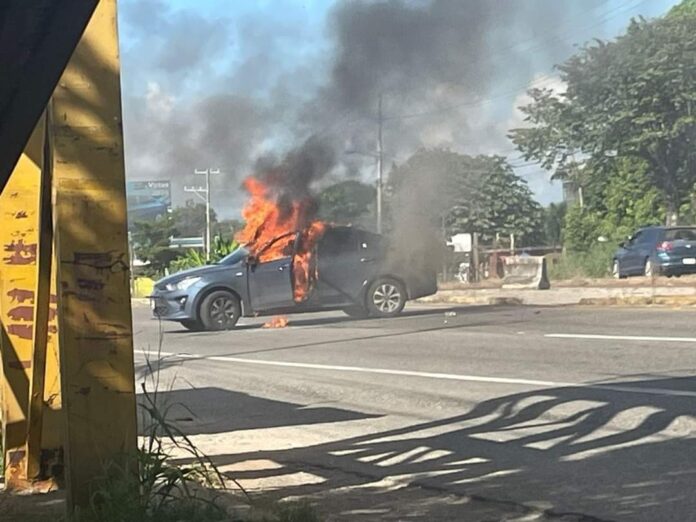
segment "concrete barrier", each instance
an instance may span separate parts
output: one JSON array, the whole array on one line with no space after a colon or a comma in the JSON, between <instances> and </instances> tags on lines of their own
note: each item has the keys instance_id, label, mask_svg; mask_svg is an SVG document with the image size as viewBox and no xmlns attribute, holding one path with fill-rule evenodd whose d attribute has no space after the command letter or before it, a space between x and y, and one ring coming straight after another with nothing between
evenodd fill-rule
<instances>
[{"instance_id":1,"label":"concrete barrier","mask_svg":"<svg viewBox=\"0 0 696 522\"><path fill-rule=\"evenodd\" d=\"M509 256L504 259L504 275L502 287L512 289L517 288L546 289L550 289L550 283L547 271L546 258L542 256Z\"/></svg>"}]
</instances>

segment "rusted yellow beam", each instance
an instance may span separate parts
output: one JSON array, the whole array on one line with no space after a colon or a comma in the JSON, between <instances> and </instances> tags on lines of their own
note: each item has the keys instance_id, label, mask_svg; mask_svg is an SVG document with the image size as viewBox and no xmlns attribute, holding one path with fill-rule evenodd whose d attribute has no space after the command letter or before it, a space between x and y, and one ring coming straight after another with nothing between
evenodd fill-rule
<instances>
[{"instance_id":1,"label":"rusted yellow beam","mask_svg":"<svg viewBox=\"0 0 696 522\"><path fill-rule=\"evenodd\" d=\"M7 488L22 491L51 489L55 484L51 481L28 480L27 471L26 446L28 430L29 398L34 373L33 362L34 344L33 337L36 298L38 235L38 190L43 160L44 122L42 118L33 134L5 189L0 195L0 215L3 225L0 229L0 322L2 326L0 333L0 352L2 356L2 408L5 460L5 472ZM38 353L48 354L49 365L40 371L40 380L47 382L36 407L50 412L43 426L45 430L37 434L40 447L57 452L60 445L59 412L60 408L60 391L57 375L57 356L54 320L51 325L47 324L48 352L44 341ZM55 315L55 304L50 304L46 314ZM45 479L36 473L34 479Z\"/></svg>"},{"instance_id":2,"label":"rusted yellow beam","mask_svg":"<svg viewBox=\"0 0 696 522\"><path fill-rule=\"evenodd\" d=\"M129 285L129 268L118 49L115 0L101 0L56 89L52 101L53 177L56 192L54 210L56 250L58 259L60 361L64 411L66 418L65 453L69 508L88 505L94 479L102 477L110 463L116 463L110 469L127 467L136 450L136 424L132 330Z\"/></svg>"},{"instance_id":3,"label":"rusted yellow beam","mask_svg":"<svg viewBox=\"0 0 696 522\"><path fill-rule=\"evenodd\" d=\"M52 167L48 118L44 118L43 161L38 193L38 233L37 256L37 278L34 309L33 344L30 387L29 391L28 428L26 445L27 479L34 481L42 479L42 442L45 381L49 332L49 317L52 311L50 305L52 278L53 229L52 210Z\"/></svg>"}]
</instances>

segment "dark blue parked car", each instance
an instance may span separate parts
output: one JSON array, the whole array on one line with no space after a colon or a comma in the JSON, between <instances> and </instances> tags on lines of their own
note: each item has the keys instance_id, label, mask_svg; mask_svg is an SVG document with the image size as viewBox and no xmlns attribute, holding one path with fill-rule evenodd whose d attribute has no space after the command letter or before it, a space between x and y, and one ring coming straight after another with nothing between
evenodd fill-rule
<instances>
[{"instance_id":1,"label":"dark blue parked car","mask_svg":"<svg viewBox=\"0 0 696 522\"><path fill-rule=\"evenodd\" d=\"M654 226L640 229L627 241L621 244L614 256L613 263L613 277L621 278L633 275L642 275L649 276L656 275L679 276L683 274L696 273L696 227L666 227Z\"/></svg>"}]
</instances>

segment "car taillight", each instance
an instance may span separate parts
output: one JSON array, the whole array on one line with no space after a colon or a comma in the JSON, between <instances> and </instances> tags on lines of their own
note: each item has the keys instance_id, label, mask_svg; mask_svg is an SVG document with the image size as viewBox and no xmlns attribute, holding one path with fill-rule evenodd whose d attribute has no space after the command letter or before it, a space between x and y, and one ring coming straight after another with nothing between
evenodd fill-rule
<instances>
[{"instance_id":1,"label":"car taillight","mask_svg":"<svg viewBox=\"0 0 696 522\"><path fill-rule=\"evenodd\" d=\"M672 250L674 245L671 241L664 241L660 243L659 244L657 248L660 251L667 252Z\"/></svg>"}]
</instances>

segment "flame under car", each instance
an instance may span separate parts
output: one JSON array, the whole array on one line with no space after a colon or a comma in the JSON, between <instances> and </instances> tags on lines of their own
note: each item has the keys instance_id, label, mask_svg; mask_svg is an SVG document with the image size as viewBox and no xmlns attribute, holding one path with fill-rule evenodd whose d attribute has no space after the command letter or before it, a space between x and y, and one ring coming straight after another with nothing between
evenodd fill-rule
<instances>
[{"instance_id":1,"label":"flame under car","mask_svg":"<svg viewBox=\"0 0 696 522\"><path fill-rule=\"evenodd\" d=\"M392 317L401 313L407 301L433 294L437 290L436 273L427 267L428 263L408 262L393 256L384 237L357 228L344 226L327 226L308 259L303 248L303 233L284 234L270 241L252 255L243 246L216 264L173 274L157 282L151 297L153 315L164 320L177 321L190 330L233 330L240 317L334 310L342 310L352 317ZM269 261L264 254L269 251L277 253ZM302 270L303 274L297 278L297 270Z\"/></svg>"}]
</instances>

